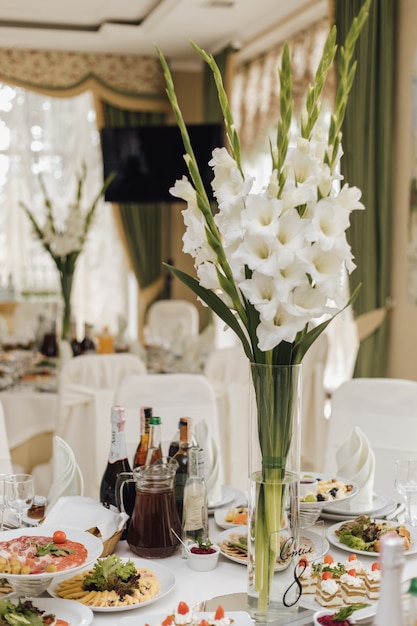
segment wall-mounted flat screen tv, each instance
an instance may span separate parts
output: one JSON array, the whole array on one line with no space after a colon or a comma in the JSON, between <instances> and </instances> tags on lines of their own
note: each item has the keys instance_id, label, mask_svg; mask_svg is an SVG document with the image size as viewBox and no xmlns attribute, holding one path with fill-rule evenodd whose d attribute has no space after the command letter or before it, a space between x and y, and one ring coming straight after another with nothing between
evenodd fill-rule
<instances>
[{"instance_id":1,"label":"wall-mounted flat screen tv","mask_svg":"<svg viewBox=\"0 0 417 626\"><path fill-rule=\"evenodd\" d=\"M185 152L180 132L176 125L160 125L156 126L103 128L101 132L101 144L105 179L112 172L116 172L116 177L105 193L105 201L123 203L170 202L179 201L168 192L175 182L185 174L189 179L188 171L183 156ZM214 148L224 146L223 124L192 124L187 126L205 188L210 200L213 199L211 184L213 177L213 170L208 165Z\"/></svg>"}]
</instances>

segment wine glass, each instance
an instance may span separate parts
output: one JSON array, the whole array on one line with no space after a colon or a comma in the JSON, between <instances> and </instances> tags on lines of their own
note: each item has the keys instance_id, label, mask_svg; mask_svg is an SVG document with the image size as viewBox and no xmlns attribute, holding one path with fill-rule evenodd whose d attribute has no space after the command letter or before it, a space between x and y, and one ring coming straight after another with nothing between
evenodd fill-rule
<instances>
[{"instance_id":1,"label":"wine glass","mask_svg":"<svg viewBox=\"0 0 417 626\"><path fill-rule=\"evenodd\" d=\"M28 474L12 474L5 477L5 498L6 506L17 515L18 528L22 528L22 514L29 509L33 501L34 495L34 484L32 475Z\"/></svg>"},{"instance_id":2,"label":"wine glass","mask_svg":"<svg viewBox=\"0 0 417 626\"><path fill-rule=\"evenodd\" d=\"M417 518L412 516L411 511L411 499L413 495L417 494L417 459L402 459L396 461L395 482L395 486L398 492L405 498L406 504L406 512L403 522L413 526L417 526Z\"/></svg>"}]
</instances>

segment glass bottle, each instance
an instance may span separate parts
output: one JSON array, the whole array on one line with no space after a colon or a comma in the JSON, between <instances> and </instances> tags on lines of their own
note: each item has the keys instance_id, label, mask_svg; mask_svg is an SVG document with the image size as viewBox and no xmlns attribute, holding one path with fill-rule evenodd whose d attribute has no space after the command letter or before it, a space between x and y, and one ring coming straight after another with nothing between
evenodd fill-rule
<instances>
[{"instance_id":1,"label":"glass bottle","mask_svg":"<svg viewBox=\"0 0 417 626\"><path fill-rule=\"evenodd\" d=\"M114 338L111 334L108 326L104 326L102 333L97 336L97 343L98 341L97 352L100 354L110 354L114 352Z\"/></svg>"},{"instance_id":2,"label":"glass bottle","mask_svg":"<svg viewBox=\"0 0 417 626\"><path fill-rule=\"evenodd\" d=\"M45 333L42 344L41 349L41 353L46 357L54 358L58 356L58 347L56 329L56 322L52 321L49 331Z\"/></svg>"},{"instance_id":3,"label":"glass bottle","mask_svg":"<svg viewBox=\"0 0 417 626\"><path fill-rule=\"evenodd\" d=\"M151 416L149 423L149 445L146 458L146 465L150 465L162 457L161 438L161 418L157 416Z\"/></svg>"},{"instance_id":4,"label":"glass bottle","mask_svg":"<svg viewBox=\"0 0 417 626\"><path fill-rule=\"evenodd\" d=\"M145 465L146 461L147 454L149 446L149 442L150 420L152 416L152 407L140 407L140 439L134 457L133 463L133 467L136 467Z\"/></svg>"},{"instance_id":5,"label":"glass bottle","mask_svg":"<svg viewBox=\"0 0 417 626\"><path fill-rule=\"evenodd\" d=\"M91 325L85 322L84 327L84 337L81 343L81 350L82 354L95 353L95 345L93 340L91 336Z\"/></svg>"},{"instance_id":6,"label":"glass bottle","mask_svg":"<svg viewBox=\"0 0 417 626\"><path fill-rule=\"evenodd\" d=\"M172 458L177 453L179 449L180 437L180 421L178 421L178 428L171 441L169 445L168 456ZM198 447L199 445L197 440L195 436L192 431L191 436L191 447ZM192 418L187 418L191 421L192 421Z\"/></svg>"},{"instance_id":7,"label":"glass bottle","mask_svg":"<svg viewBox=\"0 0 417 626\"><path fill-rule=\"evenodd\" d=\"M204 450L198 447L191 447L189 451L189 474L184 487L183 508L183 539L185 543L190 542L197 542L200 538L205 542L208 538L208 514L207 491L204 475Z\"/></svg>"},{"instance_id":8,"label":"glass bottle","mask_svg":"<svg viewBox=\"0 0 417 626\"><path fill-rule=\"evenodd\" d=\"M127 452L125 434L125 408L119 405L114 405L111 410L111 442L108 462L102 477L100 488L100 501L106 506L116 506L115 486L118 475L122 472L131 472L130 464L127 458ZM129 513L126 506L126 512Z\"/></svg>"},{"instance_id":9,"label":"glass bottle","mask_svg":"<svg viewBox=\"0 0 417 626\"><path fill-rule=\"evenodd\" d=\"M189 451L191 439L191 418L183 417L180 420L180 437L179 448L173 458L178 462L178 468L175 475L174 486L175 498L180 521L182 520L183 512L183 501L185 484L188 476L189 456Z\"/></svg>"},{"instance_id":10,"label":"glass bottle","mask_svg":"<svg viewBox=\"0 0 417 626\"><path fill-rule=\"evenodd\" d=\"M82 353L81 344L77 338L76 322L74 318L71 321L71 340L70 342L72 350L73 356L78 356Z\"/></svg>"},{"instance_id":11,"label":"glass bottle","mask_svg":"<svg viewBox=\"0 0 417 626\"><path fill-rule=\"evenodd\" d=\"M379 558L381 567L381 583L376 615L373 622L373 626L405 626L405 621L402 594L402 573L404 565L404 545L403 541L400 537L391 535L388 533L381 538L381 550Z\"/></svg>"}]
</instances>

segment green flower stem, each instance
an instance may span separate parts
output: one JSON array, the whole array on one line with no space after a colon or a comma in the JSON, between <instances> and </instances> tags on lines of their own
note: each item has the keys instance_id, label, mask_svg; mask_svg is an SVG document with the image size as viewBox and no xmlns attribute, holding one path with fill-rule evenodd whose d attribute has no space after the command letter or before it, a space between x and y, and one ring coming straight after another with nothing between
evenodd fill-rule
<instances>
[{"instance_id":1,"label":"green flower stem","mask_svg":"<svg viewBox=\"0 0 417 626\"><path fill-rule=\"evenodd\" d=\"M64 304L64 308L62 321L61 338L64 340L70 340L71 324L71 296L74 273L72 272L66 273L60 272L61 291L63 299Z\"/></svg>"},{"instance_id":2,"label":"green flower stem","mask_svg":"<svg viewBox=\"0 0 417 626\"><path fill-rule=\"evenodd\" d=\"M262 614L266 614L269 604L271 587L276 563L281 551L281 528L286 522L285 517L286 513L284 500L285 496L288 458L293 437L294 414L297 410L299 378L301 374L299 366L277 367L252 363L251 368L257 414L257 432L261 455L261 469L250 477L257 481L257 493L254 517L255 565L254 588L258 595L258 611ZM292 469L298 470L298 466Z\"/></svg>"}]
</instances>

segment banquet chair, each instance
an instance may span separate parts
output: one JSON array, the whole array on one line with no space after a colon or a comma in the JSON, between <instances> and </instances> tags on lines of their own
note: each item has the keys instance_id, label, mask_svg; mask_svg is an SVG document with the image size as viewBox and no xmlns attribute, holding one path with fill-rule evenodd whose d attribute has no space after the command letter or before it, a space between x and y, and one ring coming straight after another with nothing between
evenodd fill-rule
<instances>
[{"instance_id":1,"label":"banquet chair","mask_svg":"<svg viewBox=\"0 0 417 626\"><path fill-rule=\"evenodd\" d=\"M3 406L0 401L0 474L11 474L13 470L9 446L4 413Z\"/></svg>"},{"instance_id":2,"label":"banquet chair","mask_svg":"<svg viewBox=\"0 0 417 626\"><path fill-rule=\"evenodd\" d=\"M54 435L53 442L53 452L52 463L53 467L52 484L47 495L47 511L55 504L59 497L68 496L82 496L84 493L84 480L79 466L76 462L74 453L70 446L60 437ZM34 478L36 488L36 475Z\"/></svg>"},{"instance_id":3,"label":"banquet chair","mask_svg":"<svg viewBox=\"0 0 417 626\"><path fill-rule=\"evenodd\" d=\"M178 430L179 418L184 417L192 417L192 430L199 445L205 450L205 473L209 502L217 502L221 500L221 487L224 481L222 445L216 401L213 388L204 376L197 374L150 374L145 375L131 375L124 378L118 387L115 398L117 403L125 406L126 420L125 429L129 461L133 459L136 448L140 438L140 406L152 406L153 414L161 417L162 423L161 431L162 437L161 442L163 454L167 455L170 442Z\"/></svg>"},{"instance_id":4,"label":"banquet chair","mask_svg":"<svg viewBox=\"0 0 417 626\"><path fill-rule=\"evenodd\" d=\"M375 467L374 490L376 494L398 499L394 484L395 464L396 459L417 457L417 381L389 378L356 378L346 382L334 391L331 401L331 413L329 421L327 442L323 470L331 473L337 471L336 452L348 439L354 427L358 426L365 434L375 454Z\"/></svg>"},{"instance_id":5,"label":"banquet chair","mask_svg":"<svg viewBox=\"0 0 417 626\"><path fill-rule=\"evenodd\" d=\"M145 334L149 343L153 343L171 349L175 352L181 353L181 344L187 337L192 336L197 337L199 330L199 316L197 306L190 302L185 300L176 300L157 300L150 305L147 312L145 328Z\"/></svg>"},{"instance_id":6,"label":"banquet chair","mask_svg":"<svg viewBox=\"0 0 417 626\"><path fill-rule=\"evenodd\" d=\"M138 357L130 354L120 353L121 354L89 355L76 357L64 363L59 377L57 426L54 434L64 439L73 451L84 479L84 496L99 498L99 488L102 475L106 466L110 445L110 421L111 407L115 402L116 389L121 380L130 374L146 374L146 366ZM52 459L49 464L52 477Z\"/></svg>"}]
</instances>

